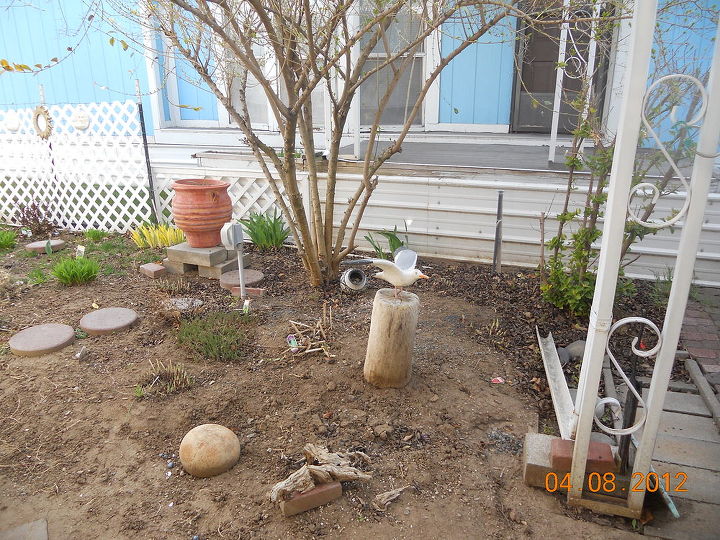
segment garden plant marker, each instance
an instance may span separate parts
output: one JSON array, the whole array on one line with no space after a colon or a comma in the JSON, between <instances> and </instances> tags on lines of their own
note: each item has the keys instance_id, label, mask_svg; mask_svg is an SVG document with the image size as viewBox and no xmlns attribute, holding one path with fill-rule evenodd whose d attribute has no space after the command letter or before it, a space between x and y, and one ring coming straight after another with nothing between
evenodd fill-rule
<instances>
[{"instance_id":1,"label":"garden plant marker","mask_svg":"<svg viewBox=\"0 0 720 540\"><path fill-rule=\"evenodd\" d=\"M80 258L84 257L85 253L85 246L79 244L76 248L76 258ZM50 242L48 240L48 245L49 247ZM48 246L47 248L46 246L46 251L48 248Z\"/></svg>"}]
</instances>

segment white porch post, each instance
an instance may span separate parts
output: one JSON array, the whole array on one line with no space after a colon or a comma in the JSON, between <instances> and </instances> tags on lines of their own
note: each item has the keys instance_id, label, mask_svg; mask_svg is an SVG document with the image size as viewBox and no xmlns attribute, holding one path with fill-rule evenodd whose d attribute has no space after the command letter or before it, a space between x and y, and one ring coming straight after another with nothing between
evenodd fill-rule
<instances>
[{"instance_id":1,"label":"white porch post","mask_svg":"<svg viewBox=\"0 0 720 540\"><path fill-rule=\"evenodd\" d=\"M622 106L615 153L609 183L609 194L603 231L595 292L591 309L586 346L581 371L573 419L576 424L571 431L575 436L571 475L571 488L568 492L568 502L579 502L582 497L587 456L598 388L608 334L612 320L612 311L620 262L620 256L628 202L641 119L641 111L647 80L647 76L656 18L657 0L645 0L635 3L632 26L633 30L628 71L625 78L625 93Z\"/></svg>"},{"instance_id":2,"label":"white porch post","mask_svg":"<svg viewBox=\"0 0 720 540\"><path fill-rule=\"evenodd\" d=\"M566 57L567 39L569 28L569 23L564 21L561 26L558 59L558 65L556 73L556 79L553 108L553 113L551 127L548 162L554 163L557 143L557 136L561 103L563 81L565 72L564 65ZM564 0L563 17L565 21L569 20L569 4L570 0Z\"/></svg>"},{"instance_id":3,"label":"white porch post","mask_svg":"<svg viewBox=\"0 0 720 540\"><path fill-rule=\"evenodd\" d=\"M716 34L707 95L707 108L700 133L692 171L689 193L690 203L684 221L662 333L662 344L656 360L648 396L648 411L641 440L634 462L633 473L647 474L651 464L661 413L671 373L688 298L708 196L714 161L720 135L720 22ZM629 493L628 504L631 508L642 508L645 491Z\"/></svg>"}]
</instances>

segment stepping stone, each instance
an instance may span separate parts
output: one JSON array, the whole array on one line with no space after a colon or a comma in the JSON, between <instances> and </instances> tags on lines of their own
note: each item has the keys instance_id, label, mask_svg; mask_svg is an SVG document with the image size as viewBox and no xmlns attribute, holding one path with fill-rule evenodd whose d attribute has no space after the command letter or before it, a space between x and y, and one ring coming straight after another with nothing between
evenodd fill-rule
<instances>
[{"instance_id":1,"label":"stepping stone","mask_svg":"<svg viewBox=\"0 0 720 540\"><path fill-rule=\"evenodd\" d=\"M20 356L39 356L60 350L71 344L75 341L75 334L74 330L71 326L63 324L50 323L29 327L19 332L10 338L9 343L10 348L13 353Z\"/></svg>"},{"instance_id":2,"label":"stepping stone","mask_svg":"<svg viewBox=\"0 0 720 540\"><path fill-rule=\"evenodd\" d=\"M135 323L138 319L137 313L131 309L116 307L110 307L97 310L85 315L80 321L80 328L91 335L101 335L108 334L126 329Z\"/></svg>"},{"instance_id":3,"label":"stepping stone","mask_svg":"<svg viewBox=\"0 0 720 540\"><path fill-rule=\"evenodd\" d=\"M235 287L240 287L239 271L235 270L234 271L223 273L220 277L220 286L223 288L231 291ZM264 277L263 273L259 271L250 269L244 269L244 280L246 286L260 282Z\"/></svg>"},{"instance_id":4,"label":"stepping stone","mask_svg":"<svg viewBox=\"0 0 720 540\"><path fill-rule=\"evenodd\" d=\"M45 519L41 519L18 526L12 529L0 531L0 539L5 540L48 540L47 527L47 522Z\"/></svg>"},{"instance_id":5,"label":"stepping stone","mask_svg":"<svg viewBox=\"0 0 720 540\"><path fill-rule=\"evenodd\" d=\"M40 253L45 253L45 248L48 240L43 240L30 243L25 246L26 250L35 252ZM51 239L50 242L51 248L54 253L65 248L66 246L66 241L59 239Z\"/></svg>"}]
</instances>

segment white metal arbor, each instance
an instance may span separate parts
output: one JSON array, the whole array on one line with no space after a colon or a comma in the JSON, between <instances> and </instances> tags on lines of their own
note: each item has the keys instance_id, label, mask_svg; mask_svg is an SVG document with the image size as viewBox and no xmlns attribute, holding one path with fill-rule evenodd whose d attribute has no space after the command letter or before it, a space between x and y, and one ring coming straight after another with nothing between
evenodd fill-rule
<instances>
[{"instance_id":1,"label":"white metal arbor","mask_svg":"<svg viewBox=\"0 0 720 540\"><path fill-rule=\"evenodd\" d=\"M562 431L575 440L568 498L571 504L588 507L604 513L638 517L642 508L646 491L631 492L626 499L616 501L589 499L583 490L588 450L593 421L604 431L616 435L632 433L643 428L631 472L646 475L650 469L662 409L671 373L688 298L714 161L720 135L720 23L717 30L708 85L705 89L698 80L686 75L677 74L662 78L646 89L647 79L657 12L657 0L644 0L635 3L632 25L633 29L615 152L609 186L609 192L595 292L589 320L587 340L574 410L563 419L558 417ZM703 101L700 111L692 123L700 127L692 173L689 183L660 143L660 149L686 188L687 198L682 209L672 219L643 222L630 210L629 203L636 190L645 190L657 198L660 192L652 185L643 183L630 189L641 121L652 136L655 132L644 117L645 96L655 87L671 78L684 78L697 86ZM629 213L630 218L647 227L658 228L669 226L682 218L684 222L666 314L661 330L643 317L632 317L613 322L612 315L625 221ZM596 415L596 402L605 353L613 359L608 341L617 328L630 323L643 323L658 336L657 346L648 351L637 349L637 338L632 344L633 354L645 357L657 355L649 392L643 414L629 429L617 430L604 425ZM606 398L605 402L617 409L620 403Z\"/></svg>"}]
</instances>

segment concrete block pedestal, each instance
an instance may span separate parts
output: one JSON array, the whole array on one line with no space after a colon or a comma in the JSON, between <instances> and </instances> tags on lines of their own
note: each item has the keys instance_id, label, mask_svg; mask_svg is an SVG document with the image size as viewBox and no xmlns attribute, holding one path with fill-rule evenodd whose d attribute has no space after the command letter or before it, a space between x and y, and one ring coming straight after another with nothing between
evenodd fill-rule
<instances>
[{"instance_id":1,"label":"concrete block pedestal","mask_svg":"<svg viewBox=\"0 0 720 540\"><path fill-rule=\"evenodd\" d=\"M199 276L211 279L219 279L222 274L233 270L237 270L238 266L235 252L227 250L221 246L206 248L192 248L185 242L180 244L167 248L167 258L163 260L163 265L170 274L186 274L192 272L197 272ZM250 257L244 257L243 262L245 267L249 266Z\"/></svg>"}]
</instances>

